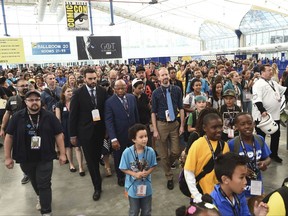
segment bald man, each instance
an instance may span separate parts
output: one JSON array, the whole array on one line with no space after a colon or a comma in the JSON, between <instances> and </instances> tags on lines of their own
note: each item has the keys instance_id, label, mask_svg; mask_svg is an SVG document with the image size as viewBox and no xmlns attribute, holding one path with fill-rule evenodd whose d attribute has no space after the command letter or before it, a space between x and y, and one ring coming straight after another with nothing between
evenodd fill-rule
<instances>
[{"instance_id":1,"label":"bald man","mask_svg":"<svg viewBox=\"0 0 288 216\"><path fill-rule=\"evenodd\" d=\"M115 93L106 101L105 108L105 123L107 132L111 141L114 154L114 161L115 169L117 173L118 183L119 186L124 186L125 179L125 175L119 168L120 160L123 152L125 148L132 145L132 141L128 139L128 129L136 123L139 123L139 118L138 114L137 103L134 95L126 93L127 88L126 84L124 80L117 80L114 87Z\"/></svg>"}]
</instances>

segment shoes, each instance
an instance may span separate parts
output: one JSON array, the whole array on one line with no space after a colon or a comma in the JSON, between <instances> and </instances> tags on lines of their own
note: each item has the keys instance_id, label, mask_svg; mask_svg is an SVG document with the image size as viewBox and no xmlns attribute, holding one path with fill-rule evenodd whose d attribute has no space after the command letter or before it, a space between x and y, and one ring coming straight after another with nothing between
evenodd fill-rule
<instances>
[{"instance_id":1,"label":"shoes","mask_svg":"<svg viewBox=\"0 0 288 216\"><path fill-rule=\"evenodd\" d=\"M25 174L21 181L21 184L27 184L30 180L28 176L26 175Z\"/></svg>"},{"instance_id":2,"label":"shoes","mask_svg":"<svg viewBox=\"0 0 288 216\"><path fill-rule=\"evenodd\" d=\"M173 190L174 188L174 184L173 180L168 180L167 183L167 187L169 190Z\"/></svg>"},{"instance_id":3,"label":"shoes","mask_svg":"<svg viewBox=\"0 0 288 216\"><path fill-rule=\"evenodd\" d=\"M97 190L98 191L95 191L93 195L93 199L94 201L98 201L99 200L101 195L101 191Z\"/></svg>"},{"instance_id":4,"label":"shoes","mask_svg":"<svg viewBox=\"0 0 288 216\"><path fill-rule=\"evenodd\" d=\"M123 178L118 178L118 185L122 187L124 187L125 181L125 179Z\"/></svg>"},{"instance_id":5,"label":"shoes","mask_svg":"<svg viewBox=\"0 0 288 216\"><path fill-rule=\"evenodd\" d=\"M176 162L175 162L171 165L171 169L176 169Z\"/></svg>"},{"instance_id":6,"label":"shoes","mask_svg":"<svg viewBox=\"0 0 288 216\"><path fill-rule=\"evenodd\" d=\"M70 172L76 172L76 168L70 168Z\"/></svg>"},{"instance_id":7,"label":"shoes","mask_svg":"<svg viewBox=\"0 0 288 216\"><path fill-rule=\"evenodd\" d=\"M42 214L42 216L52 216L52 213L44 213L46 214Z\"/></svg>"},{"instance_id":8,"label":"shoes","mask_svg":"<svg viewBox=\"0 0 288 216\"><path fill-rule=\"evenodd\" d=\"M106 177L108 177L112 176L111 168L105 168L106 173Z\"/></svg>"},{"instance_id":9,"label":"shoes","mask_svg":"<svg viewBox=\"0 0 288 216\"><path fill-rule=\"evenodd\" d=\"M37 200L36 208L39 212L41 209L40 199L38 195Z\"/></svg>"},{"instance_id":10,"label":"shoes","mask_svg":"<svg viewBox=\"0 0 288 216\"><path fill-rule=\"evenodd\" d=\"M86 175L84 170L83 172L79 172L79 175L82 177Z\"/></svg>"},{"instance_id":11,"label":"shoes","mask_svg":"<svg viewBox=\"0 0 288 216\"><path fill-rule=\"evenodd\" d=\"M271 159L278 163L282 163L283 159L282 161L282 157L281 159L278 155L276 156L270 156Z\"/></svg>"}]
</instances>

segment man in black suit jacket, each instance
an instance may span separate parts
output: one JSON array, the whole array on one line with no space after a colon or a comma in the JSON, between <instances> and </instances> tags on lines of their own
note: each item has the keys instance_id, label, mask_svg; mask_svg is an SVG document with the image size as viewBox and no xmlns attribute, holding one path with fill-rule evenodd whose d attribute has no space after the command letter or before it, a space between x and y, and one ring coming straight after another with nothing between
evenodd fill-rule
<instances>
[{"instance_id":1,"label":"man in black suit jacket","mask_svg":"<svg viewBox=\"0 0 288 216\"><path fill-rule=\"evenodd\" d=\"M134 95L130 94L126 94L127 85L124 80L116 80L114 89L116 93L108 99L105 105L105 121L107 132L111 141L113 150L114 161L115 169L117 173L118 181L118 186L124 186L124 179L125 175L119 168L120 161L122 154L126 147L132 146L132 141L128 139L128 129L136 123L139 123L139 118L137 104L136 100Z\"/></svg>"},{"instance_id":2,"label":"man in black suit jacket","mask_svg":"<svg viewBox=\"0 0 288 216\"><path fill-rule=\"evenodd\" d=\"M105 89L100 86L96 86L96 74L95 70L89 68L84 71L84 77L86 84L79 89L75 91L71 101L70 108L70 139L72 144L76 145L77 141L82 146L94 188L93 198L95 201L99 200L101 194L102 186L102 181L99 169L99 162L101 154L105 133L104 110L104 105L107 98L107 94Z\"/></svg>"}]
</instances>

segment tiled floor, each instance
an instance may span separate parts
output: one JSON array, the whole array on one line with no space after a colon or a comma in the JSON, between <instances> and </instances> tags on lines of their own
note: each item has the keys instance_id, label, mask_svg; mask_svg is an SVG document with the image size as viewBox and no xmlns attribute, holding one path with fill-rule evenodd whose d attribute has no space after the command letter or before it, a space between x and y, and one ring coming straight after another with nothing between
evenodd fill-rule
<instances>
[{"instance_id":1,"label":"tiled floor","mask_svg":"<svg viewBox=\"0 0 288 216\"><path fill-rule=\"evenodd\" d=\"M54 216L99 215L127 215L128 211L128 200L124 197L123 188L117 186L115 174L109 178L103 177L103 192L100 200L96 202L92 200L93 190L89 174L84 177L80 177L77 172L71 173L67 164L60 167L57 160L55 161L52 184L53 192L53 202L52 207ZM0 159L1 163L0 170L0 216L23 215L39 215L39 212L35 209L36 201L36 197L30 183L22 186L20 182L22 175L19 165L16 165L13 170L8 170L4 165L4 160L3 147L0 150ZM152 182L154 191L153 198L153 206L152 215L175 215L175 209L182 205L188 205L189 201L179 190L176 184L174 190L170 191L166 188L166 180L160 164L152 176ZM280 156L284 159L282 164L272 162L268 170L263 173L265 191L269 192L280 186L284 178L288 176L287 168L288 162L288 156L286 148L286 128L281 128ZM173 170L177 181L180 169ZM104 176L104 168L102 172ZM269 138L267 140L269 144Z\"/></svg>"}]
</instances>

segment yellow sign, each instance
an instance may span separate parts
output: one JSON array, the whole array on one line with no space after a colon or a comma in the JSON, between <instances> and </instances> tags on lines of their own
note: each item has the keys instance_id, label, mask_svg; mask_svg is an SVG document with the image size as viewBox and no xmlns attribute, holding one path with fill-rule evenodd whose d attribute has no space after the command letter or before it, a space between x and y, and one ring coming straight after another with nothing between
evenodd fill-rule
<instances>
[{"instance_id":1,"label":"yellow sign","mask_svg":"<svg viewBox=\"0 0 288 216\"><path fill-rule=\"evenodd\" d=\"M66 1L65 4L66 17L67 29L70 30L82 31L81 30L89 31L88 9L88 2L84 2L78 1L80 2L72 1Z\"/></svg>"},{"instance_id":2,"label":"yellow sign","mask_svg":"<svg viewBox=\"0 0 288 216\"><path fill-rule=\"evenodd\" d=\"M25 63L25 58L23 42L22 38L0 38L0 64L3 63L9 64L10 63Z\"/></svg>"}]
</instances>

